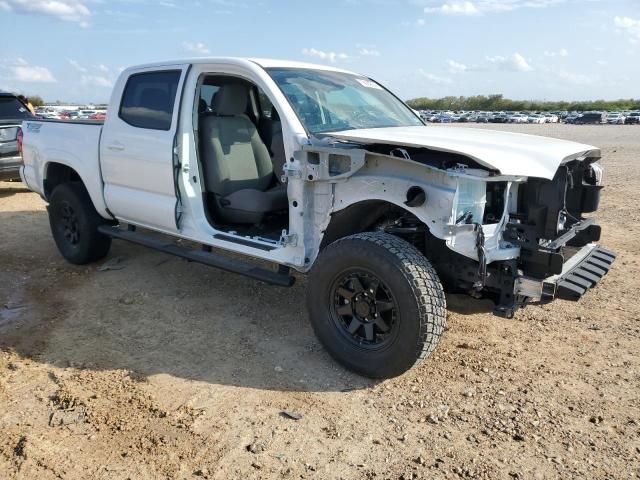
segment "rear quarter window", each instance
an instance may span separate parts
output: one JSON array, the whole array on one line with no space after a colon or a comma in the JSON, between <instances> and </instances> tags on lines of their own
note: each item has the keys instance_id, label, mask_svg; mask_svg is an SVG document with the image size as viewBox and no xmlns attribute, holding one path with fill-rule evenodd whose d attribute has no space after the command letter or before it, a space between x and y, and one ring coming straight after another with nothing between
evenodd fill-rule
<instances>
[{"instance_id":1,"label":"rear quarter window","mask_svg":"<svg viewBox=\"0 0 640 480\"><path fill-rule=\"evenodd\" d=\"M127 123L135 127L158 130L170 130L176 94L181 74L181 70L173 70L169 71L159 71L136 74L129 77L123 93L119 113L119 117Z\"/></svg>"}]
</instances>

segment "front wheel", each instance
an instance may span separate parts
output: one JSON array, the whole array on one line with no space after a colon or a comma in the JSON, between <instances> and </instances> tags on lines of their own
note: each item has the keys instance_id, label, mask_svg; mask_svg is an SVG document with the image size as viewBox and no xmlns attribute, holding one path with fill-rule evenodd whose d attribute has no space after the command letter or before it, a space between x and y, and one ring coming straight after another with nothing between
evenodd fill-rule
<instances>
[{"instance_id":1,"label":"front wheel","mask_svg":"<svg viewBox=\"0 0 640 480\"><path fill-rule=\"evenodd\" d=\"M404 373L429 355L435 348L445 327L446 319L446 303L442 286L435 271L425 256L409 243L397 237L381 232L368 232L345 237L329 245L319 256L310 274L307 295L309 314L314 331L330 354L344 366L362 375L372 378L390 378Z\"/></svg>"},{"instance_id":2,"label":"front wheel","mask_svg":"<svg viewBox=\"0 0 640 480\"><path fill-rule=\"evenodd\" d=\"M86 189L80 182L69 182L57 186L51 194L48 210L50 226L56 244L63 257L71 263L80 265L92 262L100 259L107 255L111 245L111 238L98 232L98 227L108 222L98 214Z\"/></svg>"}]
</instances>

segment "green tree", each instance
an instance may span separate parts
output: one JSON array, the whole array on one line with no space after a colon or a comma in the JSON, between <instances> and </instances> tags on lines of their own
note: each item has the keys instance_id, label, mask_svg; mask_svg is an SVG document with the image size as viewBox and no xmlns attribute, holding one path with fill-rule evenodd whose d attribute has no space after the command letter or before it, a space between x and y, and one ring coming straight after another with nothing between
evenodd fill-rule
<instances>
[{"instance_id":1,"label":"green tree","mask_svg":"<svg viewBox=\"0 0 640 480\"><path fill-rule=\"evenodd\" d=\"M32 95L34 96L29 96L27 97L30 103L35 107L43 106L44 105L44 101L43 100L40 96L36 95Z\"/></svg>"}]
</instances>

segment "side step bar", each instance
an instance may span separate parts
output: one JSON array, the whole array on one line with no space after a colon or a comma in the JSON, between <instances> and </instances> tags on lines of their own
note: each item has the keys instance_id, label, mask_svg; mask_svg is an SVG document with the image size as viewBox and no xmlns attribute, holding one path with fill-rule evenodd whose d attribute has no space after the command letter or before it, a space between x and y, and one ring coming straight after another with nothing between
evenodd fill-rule
<instances>
[{"instance_id":1,"label":"side step bar","mask_svg":"<svg viewBox=\"0 0 640 480\"><path fill-rule=\"evenodd\" d=\"M171 241L137 232L135 228L126 230L114 226L102 225L97 228L101 233L114 238L123 240L138 244L169 254L226 271L239 274L271 284L286 287L292 286L295 280L289 273L289 268L281 266L278 272L256 266L247 262L208 251L210 249L196 250L191 250L177 245Z\"/></svg>"}]
</instances>

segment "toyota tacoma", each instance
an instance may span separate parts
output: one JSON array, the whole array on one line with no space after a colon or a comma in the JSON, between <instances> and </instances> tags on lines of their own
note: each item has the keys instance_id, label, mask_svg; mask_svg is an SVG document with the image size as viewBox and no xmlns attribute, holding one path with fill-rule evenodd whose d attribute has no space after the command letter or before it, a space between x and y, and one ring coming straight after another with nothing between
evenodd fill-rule
<instances>
[{"instance_id":1,"label":"toyota tacoma","mask_svg":"<svg viewBox=\"0 0 640 480\"><path fill-rule=\"evenodd\" d=\"M599 149L593 146L531 135L442 126L425 126L419 116L389 90L371 78L331 67L283 61L234 58L204 58L142 65L124 70L115 84L105 122L36 120L24 121L23 181L46 200L53 238L65 260L79 265L105 258L115 237L276 285L292 285L292 270L308 275L307 306L312 327L327 350L343 365L367 377L386 378L401 374L430 354L446 328L445 290L493 299L497 316L513 317L518 308L559 298L577 301L608 272L616 255L597 244L602 230L590 214L597 209L604 182Z\"/></svg>"}]
</instances>

